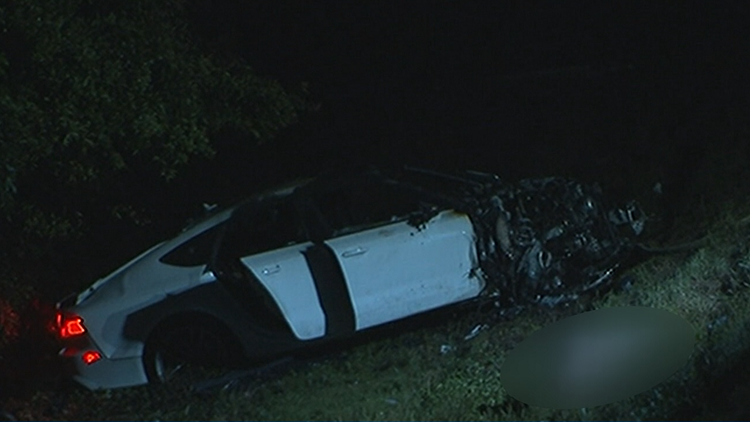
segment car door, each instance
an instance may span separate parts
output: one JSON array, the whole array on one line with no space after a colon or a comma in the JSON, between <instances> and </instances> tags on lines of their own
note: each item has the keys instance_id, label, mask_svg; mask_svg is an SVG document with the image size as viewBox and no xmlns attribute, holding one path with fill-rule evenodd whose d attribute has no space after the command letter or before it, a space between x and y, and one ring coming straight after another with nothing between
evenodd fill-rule
<instances>
[{"instance_id":1,"label":"car door","mask_svg":"<svg viewBox=\"0 0 750 422\"><path fill-rule=\"evenodd\" d=\"M242 278L234 278L234 283L239 283L242 287L234 289L238 297L246 296L248 291L262 289L252 300L253 312L258 312L258 307L268 315L259 315L259 320L268 321L277 310L299 340L309 340L321 337L326 334L326 317L321 306L316 286L303 253L311 246L291 201L277 201L251 202L238 208L231 218L219 252L223 261L237 259L251 273ZM273 303L263 302L257 303L257 296L269 295Z\"/></svg>"},{"instance_id":2,"label":"car door","mask_svg":"<svg viewBox=\"0 0 750 422\"><path fill-rule=\"evenodd\" d=\"M357 331L477 296L484 287L484 281L474 274L477 263L472 225L467 215L448 210L440 213L418 228L407 219L420 205L413 195L388 184L370 182L365 184L354 183L349 186L317 194L314 200L333 231L324 242L334 253L344 275L352 304Z\"/></svg>"}]
</instances>

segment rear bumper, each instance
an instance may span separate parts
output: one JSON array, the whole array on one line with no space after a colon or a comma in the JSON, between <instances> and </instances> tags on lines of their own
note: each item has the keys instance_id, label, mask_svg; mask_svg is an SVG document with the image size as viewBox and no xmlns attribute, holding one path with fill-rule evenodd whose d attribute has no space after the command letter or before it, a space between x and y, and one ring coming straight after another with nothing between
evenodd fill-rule
<instances>
[{"instance_id":1,"label":"rear bumper","mask_svg":"<svg viewBox=\"0 0 750 422\"><path fill-rule=\"evenodd\" d=\"M140 356L126 358L110 359L94 346L89 343L83 346L79 345L65 347L58 353L65 362L67 372L78 383L91 390L116 388L140 385L149 383ZM95 351L100 353L102 358L90 364L84 363L83 355L88 351Z\"/></svg>"}]
</instances>

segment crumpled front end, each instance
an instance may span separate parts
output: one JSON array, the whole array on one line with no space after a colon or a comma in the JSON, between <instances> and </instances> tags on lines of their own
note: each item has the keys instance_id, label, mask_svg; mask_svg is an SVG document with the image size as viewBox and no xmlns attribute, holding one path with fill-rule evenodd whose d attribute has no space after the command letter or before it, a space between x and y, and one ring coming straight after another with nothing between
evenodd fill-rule
<instances>
[{"instance_id":1,"label":"crumpled front end","mask_svg":"<svg viewBox=\"0 0 750 422\"><path fill-rule=\"evenodd\" d=\"M587 185L568 178L551 177L523 180L513 186L499 182L484 193L484 205L476 209L474 214L478 224L484 228L480 243L483 268L492 278L497 288L507 293L506 297L517 303L535 302L550 305L576 299L580 293L605 285L613 279L615 271L633 249L633 239L643 232L645 217L634 200L621 207L608 208L599 186Z\"/></svg>"},{"instance_id":2,"label":"crumpled front end","mask_svg":"<svg viewBox=\"0 0 750 422\"><path fill-rule=\"evenodd\" d=\"M476 244L481 268L488 281L485 297L500 298L503 306L524 305L534 303L552 305L576 299L581 293L606 285L613 281L617 269L635 247L634 239L643 232L646 219L635 201L616 207L608 205L599 186L585 184L569 178L555 177L522 180L516 183L507 182L495 175L471 171L453 174L445 174L422 169L408 168L401 178L420 194L470 216L477 236ZM431 216L429 209L415 219L415 225Z\"/></svg>"}]
</instances>

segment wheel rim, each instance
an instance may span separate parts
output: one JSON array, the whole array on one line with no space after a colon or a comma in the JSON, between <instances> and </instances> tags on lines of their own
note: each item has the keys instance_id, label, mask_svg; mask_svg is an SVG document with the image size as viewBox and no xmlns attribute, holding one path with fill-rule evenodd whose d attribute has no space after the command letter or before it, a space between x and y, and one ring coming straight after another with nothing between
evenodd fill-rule
<instances>
[{"instance_id":1,"label":"wheel rim","mask_svg":"<svg viewBox=\"0 0 750 422\"><path fill-rule=\"evenodd\" d=\"M154 365L155 373L159 381L166 383L167 382L174 379L175 377L188 363L184 362L175 361L166 353L162 351L157 351L154 357Z\"/></svg>"}]
</instances>

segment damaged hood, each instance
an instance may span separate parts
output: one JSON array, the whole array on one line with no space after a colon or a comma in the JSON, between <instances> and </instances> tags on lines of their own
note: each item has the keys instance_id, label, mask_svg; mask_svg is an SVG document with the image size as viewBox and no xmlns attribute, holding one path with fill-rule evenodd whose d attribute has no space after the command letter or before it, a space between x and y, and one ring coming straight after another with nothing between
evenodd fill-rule
<instances>
[{"instance_id":1,"label":"damaged hood","mask_svg":"<svg viewBox=\"0 0 750 422\"><path fill-rule=\"evenodd\" d=\"M643 232L645 217L637 203L631 201L621 206L609 205L598 185L587 185L571 179L551 177L523 180L511 187L505 185L491 190L482 209L477 216L486 230L482 247L485 265L491 269L502 289L512 291L514 300L554 305L562 301L577 299L578 294L605 284L613 278L616 270L635 245L634 239Z\"/></svg>"}]
</instances>

